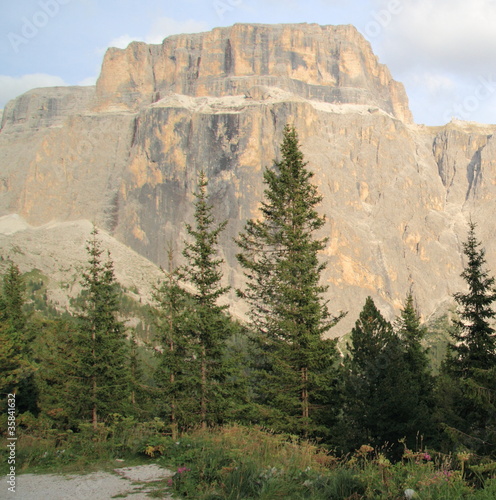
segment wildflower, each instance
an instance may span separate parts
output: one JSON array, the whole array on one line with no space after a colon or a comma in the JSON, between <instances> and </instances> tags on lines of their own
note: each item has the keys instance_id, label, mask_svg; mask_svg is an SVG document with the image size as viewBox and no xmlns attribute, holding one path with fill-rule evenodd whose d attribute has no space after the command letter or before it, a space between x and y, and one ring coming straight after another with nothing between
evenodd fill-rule
<instances>
[{"instance_id":1,"label":"wildflower","mask_svg":"<svg viewBox=\"0 0 496 500\"><path fill-rule=\"evenodd\" d=\"M173 486L173 479L171 478L169 478L167 482L167 483L169 487Z\"/></svg>"},{"instance_id":2,"label":"wildflower","mask_svg":"<svg viewBox=\"0 0 496 500\"><path fill-rule=\"evenodd\" d=\"M177 473L180 474L184 474L182 473L192 470L186 467L180 467L179 469L178 467Z\"/></svg>"},{"instance_id":3,"label":"wildflower","mask_svg":"<svg viewBox=\"0 0 496 500\"><path fill-rule=\"evenodd\" d=\"M373 452L374 450L371 446L367 445L362 445L358 451L360 454L364 454L364 455L368 453Z\"/></svg>"},{"instance_id":4,"label":"wildflower","mask_svg":"<svg viewBox=\"0 0 496 500\"><path fill-rule=\"evenodd\" d=\"M449 470L442 470L442 471L437 474L439 474L445 479L448 481L453 476L453 472Z\"/></svg>"},{"instance_id":5,"label":"wildflower","mask_svg":"<svg viewBox=\"0 0 496 500\"><path fill-rule=\"evenodd\" d=\"M412 489L406 489L404 493L405 493L405 497L407 500L411 500L415 495L415 491Z\"/></svg>"},{"instance_id":6,"label":"wildflower","mask_svg":"<svg viewBox=\"0 0 496 500\"><path fill-rule=\"evenodd\" d=\"M423 459L427 461L431 461L431 457L428 453L424 453L423 455Z\"/></svg>"},{"instance_id":7,"label":"wildflower","mask_svg":"<svg viewBox=\"0 0 496 500\"><path fill-rule=\"evenodd\" d=\"M458 453L457 456L458 460L459 460L463 463L468 461L471 458L472 454L468 452L461 452L463 453Z\"/></svg>"}]
</instances>

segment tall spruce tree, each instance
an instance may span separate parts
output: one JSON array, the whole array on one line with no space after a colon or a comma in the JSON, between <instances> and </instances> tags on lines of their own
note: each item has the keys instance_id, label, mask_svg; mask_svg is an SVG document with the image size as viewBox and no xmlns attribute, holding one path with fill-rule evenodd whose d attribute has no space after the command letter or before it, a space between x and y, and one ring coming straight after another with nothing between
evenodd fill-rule
<instances>
[{"instance_id":1,"label":"tall spruce tree","mask_svg":"<svg viewBox=\"0 0 496 500\"><path fill-rule=\"evenodd\" d=\"M467 262L461 275L465 280L468 290L454 295L458 308L459 319L455 320L451 333L452 340L448 346L448 352L438 384L438 401L440 420L453 446L467 446L482 454L496 455L496 405L494 401L496 390L496 337L494 326L496 314L492 305L496 298L495 281L486 268L485 251L475 234L476 224L470 221L468 237L463 246Z\"/></svg>"},{"instance_id":2,"label":"tall spruce tree","mask_svg":"<svg viewBox=\"0 0 496 500\"><path fill-rule=\"evenodd\" d=\"M196 345L198 352L197 360L199 361L198 396L200 409L199 417L202 427L220 422L228 404L224 384L227 374L223 356L226 340L230 334L227 307L218 304L219 299L228 292L229 288L222 285L222 276L221 265L224 261L217 256L219 234L226 228L227 220L217 225L213 213L213 207L209 202L207 191L208 182L205 174L202 170L199 175L198 190L195 194L195 225L186 224L186 228L190 239L186 244L183 253L187 263L184 269L184 281L190 284L194 291L191 295L192 300L188 325L191 345Z\"/></svg>"},{"instance_id":3,"label":"tall spruce tree","mask_svg":"<svg viewBox=\"0 0 496 500\"><path fill-rule=\"evenodd\" d=\"M321 420L319 414L329 406L328 392L333 374L332 368L336 354L334 342L322 337L339 320L329 314L326 301L321 297L327 288L319 283L325 265L319 261L319 252L326 247L327 238L318 239L315 234L326 222L315 209L322 199L312 181L313 173L308 170L298 143L296 129L286 125L281 148L282 159L274 162L273 168L264 171L265 199L261 205L261 217L249 220L236 242L241 250L237 257L247 279L245 290L237 292L249 305L251 319L256 330L258 387L258 403L263 407L261 413L268 416L269 425L293 432L307 433Z\"/></svg>"},{"instance_id":4,"label":"tall spruce tree","mask_svg":"<svg viewBox=\"0 0 496 500\"><path fill-rule=\"evenodd\" d=\"M56 427L68 429L77 427L81 420L81 398L87 404L87 388L83 387L78 373L75 369L79 362L78 358L80 350L76 344L78 339L78 328L73 318L59 319L50 320L45 318L39 318L36 325L41 334L37 336L34 346L34 353L37 365L35 377L36 385L39 391L38 407L41 414L51 420ZM80 389L86 391L82 395Z\"/></svg>"},{"instance_id":5,"label":"tall spruce tree","mask_svg":"<svg viewBox=\"0 0 496 500\"><path fill-rule=\"evenodd\" d=\"M115 279L113 265L109 254L105 262L102 257L103 252L98 236L98 231L94 227L87 245L89 257L88 265L81 282L83 290L80 296L80 308L78 333L74 344L77 354L73 368L73 380L72 393L83 420L89 420L95 430L102 420L111 413L127 413L130 402L130 361L124 326L118 317L120 307L118 285Z\"/></svg>"},{"instance_id":6,"label":"tall spruce tree","mask_svg":"<svg viewBox=\"0 0 496 500\"><path fill-rule=\"evenodd\" d=\"M155 379L159 389L162 402L159 406L161 412L165 414L170 420L172 435L176 437L179 426L184 427L191 425L192 421L191 416L197 408L197 394L192 389L195 385L195 370L192 369L197 351L195 340L190 334L189 321L192 303L190 297L180 285L180 281L184 276L184 270L180 267L175 267L173 252L169 248L168 255L168 268L165 272L165 278L155 292L154 297L158 306L155 318L155 323L161 348L157 353L159 360L158 366L155 372Z\"/></svg>"},{"instance_id":7,"label":"tall spruce tree","mask_svg":"<svg viewBox=\"0 0 496 500\"><path fill-rule=\"evenodd\" d=\"M363 444L375 446L388 445L393 453L400 452L399 440L406 437L410 445L415 444L419 424L416 413L419 409L418 390L411 385L415 377L411 367L418 362L410 359L412 354L412 347L405 349L404 342L394 330L390 322L386 321L376 306L372 298L368 297L351 334L351 344L349 344L349 354L344 364L343 446L346 452Z\"/></svg>"},{"instance_id":8,"label":"tall spruce tree","mask_svg":"<svg viewBox=\"0 0 496 500\"><path fill-rule=\"evenodd\" d=\"M29 328L26 315L23 309L25 301L25 285L18 266L11 263L3 277L0 299L0 390L1 394L12 393L19 393L17 407L18 411L34 410L36 406L35 396L32 380L34 369L31 354L32 333Z\"/></svg>"},{"instance_id":9,"label":"tall spruce tree","mask_svg":"<svg viewBox=\"0 0 496 500\"><path fill-rule=\"evenodd\" d=\"M404 434L410 447L414 447L418 432L426 439L431 438L434 432L433 414L434 398L434 379L431 372L428 350L422 346L422 342L427 334L427 329L421 325L420 315L415 307L413 294L410 292L407 296L403 308L395 326L403 347L403 357L402 376L409 389L404 402L409 408L415 408L410 413L410 418L405 422Z\"/></svg>"},{"instance_id":10,"label":"tall spruce tree","mask_svg":"<svg viewBox=\"0 0 496 500\"><path fill-rule=\"evenodd\" d=\"M486 263L485 250L477 239L475 234L476 224L470 221L467 241L463 243L464 253L467 259L466 265L461 275L469 288L466 293L458 293L453 296L458 305L460 319L455 321L455 328L451 330L452 341L449 346L450 354L448 361L451 371L462 377L470 377L477 370L488 370L496 365L496 336L494 327L494 322L496 315L492 305L496 298L495 280L485 268Z\"/></svg>"}]
</instances>

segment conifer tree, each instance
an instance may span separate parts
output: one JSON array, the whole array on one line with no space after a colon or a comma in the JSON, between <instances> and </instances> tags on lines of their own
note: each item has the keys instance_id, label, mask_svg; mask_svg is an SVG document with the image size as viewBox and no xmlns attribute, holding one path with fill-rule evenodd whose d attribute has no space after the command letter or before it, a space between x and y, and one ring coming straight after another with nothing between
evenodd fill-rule
<instances>
[{"instance_id":1,"label":"conifer tree","mask_svg":"<svg viewBox=\"0 0 496 500\"><path fill-rule=\"evenodd\" d=\"M393 448L398 445L398 440L404 437L411 429L409 424L417 409L410 399L409 373L405 366L405 352L399 337L395 332L390 322L386 321L376 306L372 298L368 297L351 334L351 344L349 344L349 355L345 361L344 382L344 407L343 412L344 446L348 451L363 444L378 446L388 444Z\"/></svg>"},{"instance_id":2,"label":"conifer tree","mask_svg":"<svg viewBox=\"0 0 496 500\"><path fill-rule=\"evenodd\" d=\"M108 255L107 260L103 262L101 244L97 237L98 232L95 227L87 246L89 257L88 266L83 275L82 284L83 290L80 297L79 329L75 343L78 357L75 361L73 395L79 406L79 410L82 417L90 420L94 429L110 413L125 413L129 408L130 388L129 355L123 323L118 319L119 309L119 301L118 286L114 276L113 263Z\"/></svg>"},{"instance_id":3,"label":"conifer tree","mask_svg":"<svg viewBox=\"0 0 496 500\"><path fill-rule=\"evenodd\" d=\"M4 395L17 392L20 381L24 379L28 366L22 357L13 338L10 336L8 328L3 324L0 327L0 394Z\"/></svg>"},{"instance_id":4,"label":"conifer tree","mask_svg":"<svg viewBox=\"0 0 496 500\"><path fill-rule=\"evenodd\" d=\"M157 352L159 363L155 373L155 379L160 391L160 395L162 402L159 406L161 410L166 413L170 420L173 437L177 435L178 425L187 426L191 424L191 415L197 407L197 399L195 392L191 390L195 385L192 366L197 350L188 326L192 303L187 293L180 285L180 280L184 277L183 268L174 266L174 259L173 252L169 248L168 255L168 269L165 273L166 278L155 291L154 297L158 306L155 320L161 349Z\"/></svg>"},{"instance_id":5,"label":"conifer tree","mask_svg":"<svg viewBox=\"0 0 496 500\"><path fill-rule=\"evenodd\" d=\"M258 362L257 371L259 375L258 401L266 410L272 406L271 425L294 432L306 433L317 420L316 409L325 407L329 402L324 394L328 389L333 375L331 370L335 357L335 343L322 337L338 319L330 316L322 295L328 288L318 283L326 264L320 263L318 253L326 247L327 238L318 239L315 234L325 224L325 218L317 213L316 208L322 199L312 181L313 173L308 170L299 147L297 134L294 128L286 126L281 147L282 159L264 171L265 198L261 205L261 217L247 222L237 241L241 251L237 257L247 279L245 290L237 292L248 302L252 322L257 332L256 338Z\"/></svg>"},{"instance_id":6,"label":"conifer tree","mask_svg":"<svg viewBox=\"0 0 496 500\"><path fill-rule=\"evenodd\" d=\"M19 269L17 265L11 263L3 279L2 296L1 295L0 308L1 318L11 332L11 336L14 341L20 347L22 351L25 351L27 342L26 335L26 325L27 321L26 316L23 310L24 302L25 286Z\"/></svg>"},{"instance_id":7,"label":"conifer tree","mask_svg":"<svg viewBox=\"0 0 496 500\"><path fill-rule=\"evenodd\" d=\"M40 394L38 404L41 414L50 418L58 428L75 428L80 422L81 399L87 397L87 392L82 394L78 391L83 388L79 375L75 370L78 363L78 358L80 350L76 344L78 337L78 328L73 318L49 320L41 317L37 322L37 328L43 333L37 336L34 346L34 353L37 365L37 369L35 377L36 385Z\"/></svg>"},{"instance_id":8,"label":"conifer tree","mask_svg":"<svg viewBox=\"0 0 496 500\"><path fill-rule=\"evenodd\" d=\"M404 350L402 372L403 382L408 385L409 389L404 402L408 407L414 409L410 414L410 418L405 422L404 435L407 439L407 443L411 448L415 444L414 440L418 432L426 439L430 438L433 433L434 379L431 372L428 354L428 350L423 347L422 342L427 334L426 328L421 325L420 316L415 307L413 295L411 291L407 296L404 307L396 323L396 328Z\"/></svg>"},{"instance_id":9,"label":"conifer tree","mask_svg":"<svg viewBox=\"0 0 496 500\"><path fill-rule=\"evenodd\" d=\"M453 445L467 446L482 454L496 454L496 407L494 396L496 392L496 336L494 328L495 312L492 305L496 299L495 280L486 269L485 250L477 239L475 234L476 224L470 221L467 241L462 244L467 261L461 276L465 279L468 290L464 293L458 293L453 296L458 305L459 319L455 320L451 333L452 341L448 346L448 352L439 381L438 394L439 418Z\"/></svg>"},{"instance_id":10,"label":"conifer tree","mask_svg":"<svg viewBox=\"0 0 496 500\"><path fill-rule=\"evenodd\" d=\"M184 279L194 290L191 295L192 303L189 318L189 336L192 340L191 345L197 346L199 366L198 391L200 411L199 416L202 427L219 422L222 418L227 403L223 387L227 372L222 358L226 339L230 336L229 322L226 314L227 306L219 306L218 301L230 288L222 285L222 276L221 265L224 261L217 256L219 235L225 229L227 222L216 224L213 213L213 207L209 202L207 191L208 182L205 174L202 170L199 175L198 191L195 195L195 225L186 224L186 228L190 239L186 244L183 253L187 263L185 267Z\"/></svg>"},{"instance_id":11,"label":"conifer tree","mask_svg":"<svg viewBox=\"0 0 496 500\"><path fill-rule=\"evenodd\" d=\"M34 336L28 324L27 317L23 309L25 301L25 285L20 271L17 265L11 263L4 275L0 297L0 393L19 393L17 408L18 412L29 411L36 412L36 391L33 380L34 366L32 360L31 346Z\"/></svg>"},{"instance_id":12,"label":"conifer tree","mask_svg":"<svg viewBox=\"0 0 496 500\"><path fill-rule=\"evenodd\" d=\"M458 293L453 296L458 304L460 319L455 322L455 327L451 333L453 340L448 347L451 353L448 360L451 371L462 377L468 378L477 370L488 370L496 365L496 337L493 325L496 313L493 309L492 304L496 299L495 280L485 268L486 263L485 250L477 240L475 233L476 224L470 221L467 241L463 245L464 253L467 258L467 262L464 270L461 275L469 288L466 293Z\"/></svg>"}]
</instances>

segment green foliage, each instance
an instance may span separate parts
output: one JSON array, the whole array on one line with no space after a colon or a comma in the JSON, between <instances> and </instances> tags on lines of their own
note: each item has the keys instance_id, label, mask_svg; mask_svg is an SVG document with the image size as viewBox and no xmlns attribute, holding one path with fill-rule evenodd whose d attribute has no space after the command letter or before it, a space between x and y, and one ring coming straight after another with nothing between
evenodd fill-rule
<instances>
[{"instance_id":1,"label":"green foliage","mask_svg":"<svg viewBox=\"0 0 496 500\"><path fill-rule=\"evenodd\" d=\"M410 409L408 420L403 423L403 434L406 438L408 445L412 447L419 434L425 439L430 439L434 432L433 410L434 402L434 379L431 373L428 351L421 345L427 334L427 329L421 325L420 316L415 307L413 295L408 293L403 310L395 325L396 332L402 342L403 356L401 371L398 375L401 379L402 384L408 388L407 392L403 393L404 399L400 403Z\"/></svg>"},{"instance_id":2,"label":"green foliage","mask_svg":"<svg viewBox=\"0 0 496 500\"><path fill-rule=\"evenodd\" d=\"M35 314L50 318L55 318L61 315L57 310L50 302L48 298L48 289L47 285L49 280L39 269L34 269L23 274L23 279L26 289L26 300L24 308L29 314Z\"/></svg>"},{"instance_id":3,"label":"green foliage","mask_svg":"<svg viewBox=\"0 0 496 500\"><path fill-rule=\"evenodd\" d=\"M74 321L67 319L39 319L36 324L43 335L39 335L33 345L34 356L37 366L35 381L39 394L38 408L43 416L47 418L60 429L65 429L76 426L80 417L78 402L81 396L78 392L79 386L74 384L74 367L77 363L78 353L76 343L77 327Z\"/></svg>"},{"instance_id":4,"label":"green foliage","mask_svg":"<svg viewBox=\"0 0 496 500\"><path fill-rule=\"evenodd\" d=\"M220 267L223 261L217 257L217 248L219 235L225 228L227 221L216 225L213 215L213 206L209 204L207 190L208 182L203 171L199 175L198 191L195 195L195 227L187 224L186 228L191 241L186 244L183 254L187 261L184 280L194 288L188 326L191 344L198 347L198 366L197 379L192 378L191 382L196 386L200 404L199 413L201 426L222 422L224 409L228 402L223 387L227 375L223 360L225 341L230 336L229 323L225 313L227 306L218 306L218 300L230 289L221 285L222 275Z\"/></svg>"},{"instance_id":5,"label":"green foliage","mask_svg":"<svg viewBox=\"0 0 496 500\"><path fill-rule=\"evenodd\" d=\"M226 313L227 307L219 305L218 300L230 289L222 285L221 259L217 257L218 236L225 229L226 222L216 225L207 192L208 183L204 173L200 171L195 207L195 225L186 225L189 241L185 243L184 254L186 265L181 268L173 268L173 255L169 251L169 268L164 281L157 289L155 296L159 309L156 319L156 323L161 349L159 355L160 360L156 375L157 384L161 390L162 411L169 415L173 434L177 432L177 426L188 427L198 424L205 426L222 422L230 406L230 372L225 361L225 347L227 339L231 336L233 323ZM183 288L183 283L189 285L193 291L187 294Z\"/></svg>"},{"instance_id":6,"label":"green foliage","mask_svg":"<svg viewBox=\"0 0 496 500\"><path fill-rule=\"evenodd\" d=\"M428 349L428 354L433 375L436 376L440 373L441 366L445 360L448 346L450 339L451 339L450 334L452 323L451 317L453 316L453 311L449 311L439 316L427 321L425 327L429 334L425 337L424 344Z\"/></svg>"},{"instance_id":7,"label":"green foliage","mask_svg":"<svg viewBox=\"0 0 496 500\"><path fill-rule=\"evenodd\" d=\"M191 424L191 416L197 409L197 398L190 382L195 379L194 358L198 353L198 349L189 335L190 311L193 307L192 298L180 285L180 280L183 276L183 269L173 267L173 253L169 250L169 268L166 274L166 278L156 289L154 296L158 307L155 316L155 327L158 334L157 339L161 347L157 354L159 361L154 377L160 392L160 401L158 406L160 415L167 415L170 420L172 432L175 436L178 427L186 427Z\"/></svg>"},{"instance_id":8,"label":"green foliage","mask_svg":"<svg viewBox=\"0 0 496 500\"><path fill-rule=\"evenodd\" d=\"M467 447L481 454L491 454L494 458L496 451L496 405L494 397L496 390L496 336L493 325L496 315L492 305L496 298L495 280L485 268L485 252L475 234L476 225L471 221L467 240L464 244L464 253L468 260L462 274L469 290L465 293L458 293L454 296L458 305L459 319L455 321L451 333L452 338L443 371L443 376L440 380L445 389L447 380L451 380L453 387L447 388L449 399L438 390L438 413L447 437L455 447Z\"/></svg>"},{"instance_id":9,"label":"green foliage","mask_svg":"<svg viewBox=\"0 0 496 500\"><path fill-rule=\"evenodd\" d=\"M118 319L119 307L118 290L114 275L113 266L110 256L103 262L101 245L97 238L97 232L95 228L87 247L89 258L88 266L82 280L83 292L81 296L82 303L78 320L78 328L74 340L74 351L73 362L70 373L71 379L71 391L74 396L74 404L82 421L91 421L95 429L101 419L116 411L124 413L129 410L130 389L129 356L123 323Z\"/></svg>"},{"instance_id":10,"label":"green foliage","mask_svg":"<svg viewBox=\"0 0 496 500\"><path fill-rule=\"evenodd\" d=\"M394 331L393 327L382 315L375 305L372 298L368 297L351 334L351 342L343 370L343 410L341 427L344 431L342 445L345 451L365 443L376 446L388 444L393 454L398 453L398 441L402 438L406 437L410 445L415 443L418 434L430 430L430 406L432 402L432 380L428 370L428 359L420 343L423 334L418 317L413 307L413 299L409 297L398 323L398 333Z\"/></svg>"},{"instance_id":11,"label":"green foliage","mask_svg":"<svg viewBox=\"0 0 496 500\"><path fill-rule=\"evenodd\" d=\"M133 418L115 414L109 415L106 424L99 423L95 431L91 423L81 423L77 428L64 430L54 426L53 420L42 414L38 418L26 413L18 418L18 439L16 443L16 471L21 472L68 472L87 473L92 470L113 469L116 465L115 459L124 460L129 464L146 463L146 459L142 456L143 443L164 430L164 423L157 420L139 423ZM5 460L0 466L0 473L7 472L7 464Z\"/></svg>"},{"instance_id":12,"label":"green foliage","mask_svg":"<svg viewBox=\"0 0 496 500\"><path fill-rule=\"evenodd\" d=\"M405 490L412 490L416 498L447 500L469 498L490 499L494 491L494 480L490 476L479 483L477 490L465 477L470 469L465 455L457 457L431 453L423 449L413 451L405 446L400 460L395 463L390 462L382 452L369 446L363 446L347 457L337 459L325 449L287 435L275 435L252 428L231 426L206 432L200 430L189 433L176 441L169 438L162 438L160 463L177 471L168 482L169 487L182 498L213 499L270 499L278 498L299 499L373 499L394 500L405 497ZM495 464L488 464L484 470L490 469Z\"/></svg>"},{"instance_id":13,"label":"green foliage","mask_svg":"<svg viewBox=\"0 0 496 500\"><path fill-rule=\"evenodd\" d=\"M496 299L495 280L484 267L486 263L484 248L480 248L481 243L477 241L475 233L476 225L471 222L467 241L463 243L464 253L468 260L462 275L469 289L466 293L456 293L454 297L459 307L460 320L455 321L455 327L451 333L453 340L449 347L451 352L448 362L449 368L452 373L464 377L471 377L475 370L486 370L492 368L496 363L496 338L495 331L491 324L496 316L496 312L492 309L492 304Z\"/></svg>"},{"instance_id":14,"label":"green foliage","mask_svg":"<svg viewBox=\"0 0 496 500\"><path fill-rule=\"evenodd\" d=\"M14 263L5 270L0 293L0 393L17 392L20 464L54 467L141 452L179 467L172 483L176 493L193 498L401 498L410 487L422 498L490 498L495 488L493 459L496 451L496 382L495 281L485 269L485 253L475 236L475 224L471 223L464 248L466 292L454 294L459 309L449 332L446 361L440 366L447 339L447 316L424 328L410 293L394 326L383 317L369 296L350 335L342 365L338 367L335 341L324 338L340 317L332 317L323 295L328 288L319 283L326 264L319 260L328 239L317 237L326 221L316 210L322 199L305 164L294 128L285 127L280 160L264 172L265 192L258 219L249 220L237 241L240 251L237 257L246 277L245 289L237 292L249 306L250 325L233 322L221 300L230 289L224 285L217 241L227 222L216 223L207 190L209 182L201 171L194 206L194 224L186 224L188 237L183 254L186 264L176 268L170 252L169 267L155 292L156 308L142 303L136 286L128 294L116 283L110 255L106 259L95 229L87 246L89 261L82 279L83 291L74 302L79 314L60 316L47 302L47 278L35 269L23 277ZM235 426L206 432L220 424L234 421L260 425L287 434L275 435ZM425 441L455 458L439 454L409 451ZM340 460L301 437L332 444L341 455ZM137 325L128 340L122 319L132 315ZM154 351L142 342L152 338L158 343ZM439 374L434 385L429 356ZM0 429L5 430L6 414L0 415Z\"/></svg>"},{"instance_id":15,"label":"green foliage","mask_svg":"<svg viewBox=\"0 0 496 500\"><path fill-rule=\"evenodd\" d=\"M286 126L281 147L282 161L274 161L274 167L264 171L265 199L261 205L261 218L249 220L237 241L241 251L237 257L247 279L245 290L237 292L250 306L250 316L257 334L254 338L256 345L257 401L268 425L287 430L296 429L303 433L313 432L330 408L328 391L334 375L332 368L336 358L335 343L322 337L339 319L331 317L322 295L328 288L318 283L325 264L319 262L318 252L325 248L327 239L315 239L315 232L323 227L326 219L317 213L316 207L322 200L311 180L313 175L307 168L300 150L295 129Z\"/></svg>"},{"instance_id":16,"label":"green foliage","mask_svg":"<svg viewBox=\"0 0 496 500\"><path fill-rule=\"evenodd\" d=\"M35 333L24 310L25 302L25 283L18 267L11 263L4 274L0 298L0 394L16 393L18 396L17 411L36 411L36 389L33 382L33 376L35 369L32 358L32 343ZM3 398L0 404L0 409L4 408L5 399Z\"/></svg>"}]
</instances>

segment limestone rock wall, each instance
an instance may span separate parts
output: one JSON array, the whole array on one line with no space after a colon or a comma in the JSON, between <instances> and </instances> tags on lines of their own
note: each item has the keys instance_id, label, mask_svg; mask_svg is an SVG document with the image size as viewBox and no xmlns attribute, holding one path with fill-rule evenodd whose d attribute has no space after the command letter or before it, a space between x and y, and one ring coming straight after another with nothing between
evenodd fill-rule
<instances>
[{"instance_id":1,"label":"limestone rock wall","mask_svg":"<svg viewBox=\"0 0 496 500\"><path fill-rule=\"evenodd\" d=\"M239 24L229 28L219 28L207 33L173 36L165 39L162 45L130 44L127 49L111 49L106 53L97 87L100 109L132 109L154 102L171 93L193 96L219 96L243 94L255 85L277 86L303 97L331 103L346 103L375 105L404 121L411 122L412 118L403 86L393 80L387 68L379 63L365 39L351 26L321 26L313 24L289 25L259 25Z\"/></svg>"},{"instance_id":2,"label":"limestone rock wall","mask_svg":"<svg viewBox=\"0 0 496 500\"><path fill-rule=\"evenodd\" d=\"M96 87L34 90L7 104L0 129L0 216L18 212L32 225L86 219L95 222L125 244L157 264L165 265L168 246L174 247L179 261L185 235L184 223L193 221L193 195L199 170L206 170L217 219L229 221L221 240L225 281L236 288L244 279L236 260L235 238L248 218L256 217L263 192L262 173L278 155L284 126L291 122L298 130L301 146L324 199L320 209L328 219L322 234L331 238L321 258L327 262L325 277L331 311L348 310L348 316L333 333L342 335L352 327L367 295L372 295L386 315L394 317L411 287L425 318L441 310L463 283L459 275L463 266L462 246L470 217L479 224L479 234L486 247L489 266L496 271L496 241L493 237L492 216L496 207L496 127L454 121L444 127L431 128L412 124L404 89L374 57L368 44L354 28L310 25L237 25L202 34L170 37L160 45L132 44L125 50L109 49ZM231 293L232 308L242 315L243 307Z\"/></svg>"}]
</instances>

